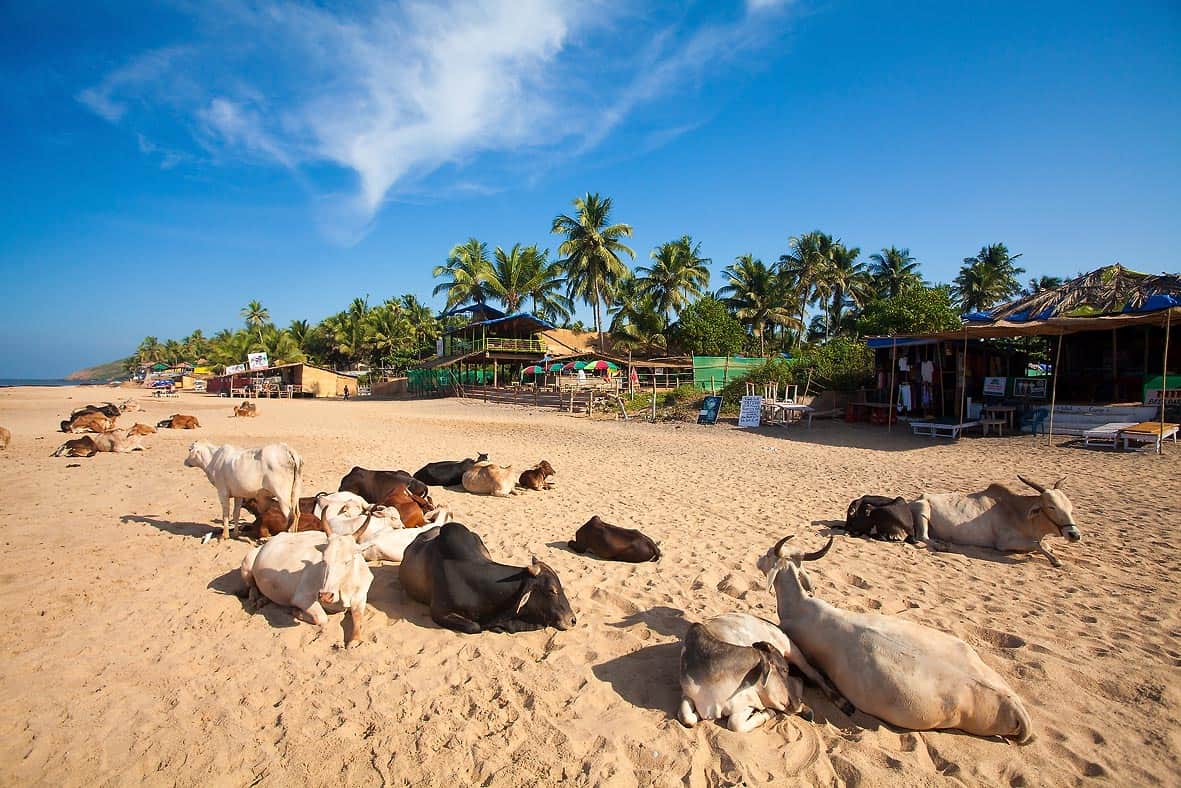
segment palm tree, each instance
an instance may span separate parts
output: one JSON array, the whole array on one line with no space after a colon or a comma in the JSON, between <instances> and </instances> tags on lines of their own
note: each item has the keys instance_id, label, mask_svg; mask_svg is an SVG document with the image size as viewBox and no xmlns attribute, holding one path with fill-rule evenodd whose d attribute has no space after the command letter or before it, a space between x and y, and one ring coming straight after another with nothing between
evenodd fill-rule
<instances>
[{"instance_id":1,"label":"palm tree","mask_svg":"<svg viewBox=\"0 0 1181 788\"><path fill-rule=\"evenodd\" d=\"M609 314L612 318L609 329L615 346L630 350L643 349L650 350L667 348L668 319L665 312L659 309L652 296L645 291L640 280L630 275L617 282L615 297L609 309Z\"/></svg>"},{"instance_id":2,"label":"palm tree","mask_svg":"<svg viewBox=\"0 0 1181 788\"><path fill-rule=\"evenodd\" d=\"M737 257L723 272L727 277L728 284L718 291L717 297L733 310L737 318L748 326L760 344L760 355L766 356L766 333L769 326L790 326L797 329L802 327L800 321L793 315L789 304L790 294L785 283L777 273L751 254L746 254Z\"/></svg>"},{"instance_id":3,"label":"palm tree","mask_svg":"<svg viewBox=\"0 0 1181 788\"><path fill-rule=\"evenodd\" d=\"M866 302L871 288L869 278L862 263L856 262L861 250L857 247L849 248L838 241L832 246L827 276L827 289L829 293L826 322L826 339L840 330L845 307L851 305L858 308Z\"/></svg>"},{"instance_id":4,"label":"palm tree","mask_svg":"<svg viewBox=\"0 0 1181 788\"><path fill-rule=\"evenodd\" d=\"M439 322L430 308L423 304L412 294L404 294L398 301L411 326L412 334L412 354L415 358L419 357L421 350L429 343L427 339L437 336L440 330Z\"/></svg>"},{"instance_id":5,"label":"palm tree","mask_svg":"<svg viewBox=\"0 0 1181 788\"><path fill-rule=\"evenodd\" d=\"M413 328L399 301L391 300L384 304L371 310L367 318L369 330L367 346L372 350L374 362L382 362L387 366L394 366L398 355L408 353L413 342Z\"/></svg>"},{"instance_id":6,"label":"palm tree","mask_svg":"<svg viewBox=\"0 0 1181 788\"><path fill-rule=\"evenodd\" d=\"M146 365L155 363L163 359L164 349L156 336L147 336L142 341L137 349L136 356L140 363Z\"/></svg>"},{"instance_id":7,"label":"palm tree","mask_svg":"<svg viewBox=\"0 0 1181 788\"><path fill-rule=\"evenodd\" d=\"M593 306L596 330L600 336L600 349L606 349L602 331L601 307L611 301L617 283L627 275L627 268L620 258L622 253L634 259L635 253L618 239L632 236L631 225L608 223L613 205L611 198L588 193L583 197L573 200L577 216L559 215L553 219L551 233L566 235L557 252L563 256L561 263L567 275L568 294Z\"/></svg>"},{"instance_id":8,"label":"palm tree","mask_svg":"<svg viewBox=\"0 0 1181 788\"><path fill-rule=\"evenodd\" d=\"M712 260L700 256L700 243L694 244L690 236L684 235L678 240L662 244L651 252L651 257L655 264L649 267L639 267L636 273L644 275L638 280L642 292L652 298L657 308L669 317L674 310L678 311L686 304L704 294L710 275L708 267Z\"/></svg>"},{"instance_id":9,"label":"palm tree","mask_svg":"<svg viewBox=\"0 0 1181 788\"><path fill-rule=\"evenodd\" d=\"M1063 278L1051 276L1042 275L1044 276L1028 279L1028 284L1022 291L1022 296L1031 296L1049 290L1053 290L1059 287L1063 284Z\"/></svg>"},{"instance_id":10,"label":"palm tree","mask_svg":"<svg viewBox=\"0 0 1181 788\"><path fill-rule=\"evenodd\" d=\"M432 295L446 293L446 308L450 309L461 304L471 302L484 305L489 296L486 284L490 266L486 244L472 237L465 244L457 245L451 250L446 264L435 267L432 272L434 277L449 277L448 281L442 282L434 288Z\"/></svg>"},{"instance_id":11,"label":"palm tree","mask_svg":"<svg viewBox=\"0 0 1181 788\"><path fill-rule=\"evenodd\" d=\"M269 311L262 306L260 302L256 300L251 300L240 312L241 317L245 320L247 327L257 330L261 339L261 327L270 321Z\"/></svg>"},{"instance_id":12,"label":"palm tree","mask_svg":"<svg viewBox=\"0 0 1181 788\"><path fill-rule=\"evenodd\" d=\"M516 243L508 253L499 246L495 248L494 261L485 274L484 281L485 290L489 296L503 303L508 314L516 314L528 293L529 284L536 272L536 260L531 256L526 254L520 243Z\"/></svg>"},{"instance_id":13,"label":"palm tree","mask_svg":"<svg viewBox=\"0 0 1181 788\"><path fill-rule=\"evenodd\" d=\"M798 301L800 324L805 323L807 306L818 300L826 300L830 294L826 286L827 278L832 262L832 248L835 242L831 236L820 231L813 231L803 235L789 239L789 251L779 257L779 273L793 282L795 293Z\"/></svg>"},{"instance_id":14,"label":"palm tree","mask_svg":"<svg viewBox=\"0 0 1181 788\"><path fill-rule=\"evenodd\" d=\"M962 310L966 312L985 310L1019 293L1021 289L1018 278L1025 270L1013 264L1022 254L1011 255L1003 243L984 246L976 256L962 259L964 263L954 283L955 292Z\"/></svg>"},{"instance_id":15,"label":"palm tree","mask_svg":"<svg viewBox=\"0 0 1181 788\"><path fill-rule=\"evenodd\" d=\"M175 340L169 339L163 344L163 351L164 359L168 362L170 366L177 366L180 362L184 354L182 345Z\"/></svg>"},{"instance_id":16,"label":"palm tree","mask_svg":"<svg viewBox=\"0 0 1181 788\"><path fill-rule=\"evenodd\" d=\"M293 363L305 361L307 357L292 336L285 329L279 329L272 324L268 324L261 329L256 341L252 336L252 345L256 350L267 353L269 364L274 366L286 363Z\"/></svg>"},{"instance_id":17,"label":"palm tree","mask_svg":"<svg viewBox=\"0 0 1181 788\"><path fill-rule=\"evenodd\" d=\"M552 262L548 259L549 249L539 250L536 245L531 245L523 250L532 274L525 286L526 293L532 301L534 314L556 324L568 319L573 311L573 302L564 292L567 287L564 268L560 262Z\"/></svg>"},{"instance_id":18,"label":"palm tree","mask_svg":"<svg viewBox=\"0 0 1181 788\"><path fill-rule=\"evenodd\" d=\"M207 355L209 342L205 337L201 329L196 329L187 337L182 341L182 353L189 360L195 362Z\"/></svg>"},{"instance_id":19,"label":"palm tree","mask_svg":"<svg viewBox=\"0 0 1181 788\"><path fill-rule=\"evenodd\" d=\"M908 248L899 248L892 246L870 256L874 288L880 297L894 298L911 287L921 285L922 279L918 272L918 264L915 258L910 255Z\"/></svg>"},{"instance_id":20,"label":"palm tree","mask_svg":"<svg viewBox=\"0 0 1181 788\"><path fill-rule=\"evenodd\" d=\"M306 354L310 351L314 338L315 327L311 326L307 320L297 319L291 321L286 331L299 350Z\"/></svg>"},{"instance_id":21,"label":"palm tree","mask_svg":"<svg viewBox=\"0 0 1181 788\"><path fill-rule=\"evenodd\" d=\"M211 354L215 362L221 365L230 365L244 363L255 342L255 338L246 329L233 332L224 329L215 334L211 342Z\"/></svg>"}]
</instances>

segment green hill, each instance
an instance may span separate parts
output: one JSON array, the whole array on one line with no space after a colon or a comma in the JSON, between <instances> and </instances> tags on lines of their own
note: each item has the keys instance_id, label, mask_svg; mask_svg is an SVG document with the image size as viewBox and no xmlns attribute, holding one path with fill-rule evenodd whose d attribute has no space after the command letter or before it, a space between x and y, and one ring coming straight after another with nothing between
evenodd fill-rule
<instances>
[{"instance_id":1,"label":"green hill","mask_svg":"<svg viewBox=\"0 0 1181 788\"><path fill-rule=\"evenodd\" d=\"M113 380L127 378L128 374L125 369L125 358L88 368L77 370L66 376L66 380Z\"/></svg>"}]
</instances>

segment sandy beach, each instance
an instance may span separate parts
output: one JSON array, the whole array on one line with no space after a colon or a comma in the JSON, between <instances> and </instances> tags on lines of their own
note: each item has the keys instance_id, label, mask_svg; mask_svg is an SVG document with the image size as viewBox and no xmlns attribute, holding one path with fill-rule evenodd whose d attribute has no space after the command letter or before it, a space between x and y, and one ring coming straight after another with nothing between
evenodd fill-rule
<instances>
[{"instance_id":1,"label":"sandy beach","mask_svg":"<svg viewBox=\"0 0 1181 788\"><path fill-rule=\"evenodd\" d=\"M0 530L6 550L0 593L10 623L2 632L0 783L11 785L555 784L693 786L794 781L809 785L1067 785L1099 781L1120 785L1177 785L1181 780L1181 551L1181 450L1169 443L1163 456L1054 447L1028 436L933 442L871 426L830 423L740 432L736 427L602 422L521 408L452 400L405 402L261 401L257 419L231 419L229 400L193 395L159 402L130 389L0 389L0 421L14 440L0 455ZM899 615L961 636L1019 692L1033 718L1036 740L1026 747L949 732L901 732L861 713L845 718L812 686L805 692L816 721L784 716L751 734L734 734L710 722L688 730L675 721L679 641L688 623L735 610L776 618L775 605L754 560L783 534L816 547L855 496L973 490L1020 473L1047 484L1065 474L1083 542L1050 542L1065 566L1056 570L1041 556L947 553L838 536L829 557L809 567L817 596L846 609ZM363 646L343 651L341 614L323 629L293 622L289 610L272 605L252 615L234 593L248 540L200 543L218 515L217 494L201 472L181 465L194 439L247 446L286 441L304 455L304 494L334 489L351 466L416 469L426 462L489 452L494 461L525 467L545 458L557 469L556 489L496 499L441 489L436 495L505 562L524 563L536 555L556 569L579 619L574 630L466 636L442 629L400 589L397 565L376 566ZM60 460L48 456L65 438L55 428L72 407L135 394L147 412L122 416L120 424L153 423L175 412L196 414L203 429L148 435L143 453ZM648 533L663 546L661 562L630 566L574 555L564 543L591 515Z\"/></svg>"}]
</instances>

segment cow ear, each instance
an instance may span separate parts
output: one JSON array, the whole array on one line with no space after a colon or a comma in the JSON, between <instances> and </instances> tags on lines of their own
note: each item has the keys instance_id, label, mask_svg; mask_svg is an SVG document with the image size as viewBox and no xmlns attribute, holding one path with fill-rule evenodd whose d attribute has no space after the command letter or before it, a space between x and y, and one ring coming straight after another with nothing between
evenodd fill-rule
<instances>
[{"instance_id":1,"label":"cow ear","mask_svg":"<svg viewBox=\"0 0 1181 788\"><path fill-rule=\"evenodd\" d=\"M776 566L771 569L767 576L768 582L767 590L771 593L775 593L775 581L781 569L777 564Z\"/></svg>"},{"instance_id":2,"label":"cow ear","mask_svg":"<svg viewBox=\"0 0 1181 788\"><path fill-rule=\"evenodd\" d=\"M803 571L799 571L798 577L801 585L809 594L813 593L813 587L807 573Z\"/></svg>"},{"instance_id":3,"label":"cow ear","mask_svg":"<svg viewBox=\"0 0 1181 788\"><path fill-rule=\"evenodd\" d=\"M523 594L518 602L515 612L515 614L520 614L522 610L527 603L531 596L533 590L529 589Z\"/></svg>"},{"instance_id":4,"label":"cow ear","mask_svg":"<svg viewBox=\"0 0 1181 788\"><path fill-rule=\"evenodd\" d=\"M1029 510L1028 515L1028 519L1032 520L1038 516L1042 511L1042 507L1039 505L1033 505Z\"/></svg>"}]
</instances>

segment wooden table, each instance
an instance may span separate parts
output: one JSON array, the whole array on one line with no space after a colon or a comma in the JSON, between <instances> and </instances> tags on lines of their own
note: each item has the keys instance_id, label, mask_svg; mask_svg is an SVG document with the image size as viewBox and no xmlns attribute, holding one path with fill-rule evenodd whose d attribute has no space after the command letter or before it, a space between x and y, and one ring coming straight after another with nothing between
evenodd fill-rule
<instances>
[{"instance_id":1,"label":"wooden table","mask_svg":"<svg viewBox=\"0 0 1181 788\"><path fill-rule=\"evenodd\" d=\"M1012 430L1014 417L1017 409L1014 405L987 405L982 408L982 414L986 415L993 414L998 417L1005 419L1008 426ZM984 432L987 433L987 427Z\"/></svg>"},{"instance_id":2,"label":"wooden table","mask_svg":"<svg viewBox=\"0 0 1181 788\"><path fill-rule=\"evenodd\" d=\"M1121 431L1125 450L1130 449L1129 442L1134 441L1138 443L1154 443L1158 455L1161 451L1163 440L1172 437L1174 443L1177 443L1177 434L1181 425L1166 422L1161 430L1161 422L1143 422Z\"/></svg>"}]
</instances>

